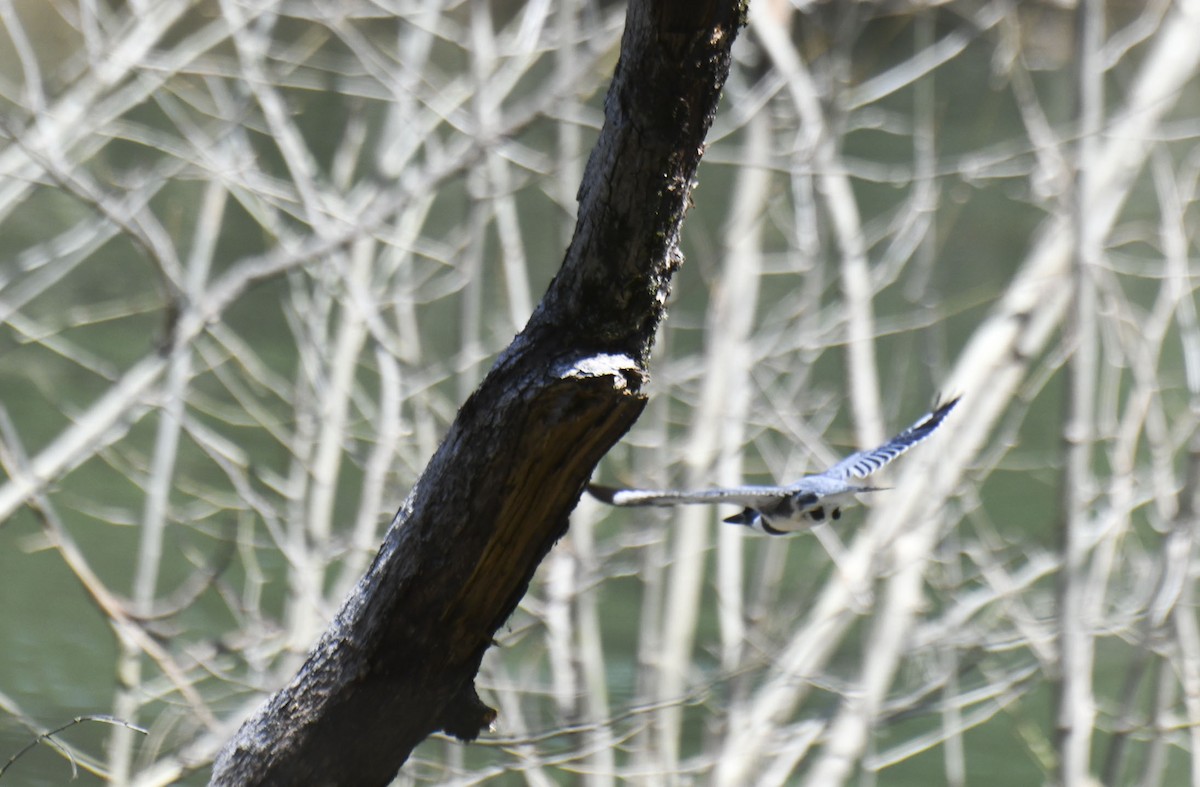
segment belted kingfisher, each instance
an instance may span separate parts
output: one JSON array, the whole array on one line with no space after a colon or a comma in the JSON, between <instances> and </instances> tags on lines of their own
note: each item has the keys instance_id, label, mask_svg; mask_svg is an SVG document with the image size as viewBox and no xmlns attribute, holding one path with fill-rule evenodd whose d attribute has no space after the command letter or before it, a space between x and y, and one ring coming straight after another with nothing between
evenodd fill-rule
<instances>
[{"instance_id":1,"label":"belted kingfisher","mask_svg":"<svg viewBox=\"0 0 1200 787\"><path fill-rule=\"evenodd\" d=\"M878 491L885 488L851 483L851 479L863 479L877 471L933 433L961 398L955 397L934 409L907 429L876 448L851 454L821 473L806 476L788 486L748 486L691 491L626 489L591 484L586 488L597 499L616 506L629 506L733 503L744 507L742 511L722 521L743 525L770 535L785 535L803 531L828 519L840 519L842 507L854 504L858 493Z\"/></svg>"}]
</instances>

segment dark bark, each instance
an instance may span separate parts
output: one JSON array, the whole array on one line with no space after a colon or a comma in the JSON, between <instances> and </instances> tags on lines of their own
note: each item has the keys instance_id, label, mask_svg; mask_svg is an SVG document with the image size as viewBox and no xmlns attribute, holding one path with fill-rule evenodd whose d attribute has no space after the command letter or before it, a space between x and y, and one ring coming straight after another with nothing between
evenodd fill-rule
<instances>
[{"instance_id":1,"label":"dark bark","mask_svg":"<svg viewBox=\"0 0 1200 787\"><path fill-rule=\"evenodd\" d=\"M466 403L387 533L379 555L296 676L249 719L223 749L214 767L212 784L387 784L420 740L440 729L467 741L476 737L496 716L475 694L473 684L482 656L524 593L541 559L566 530L569 516L596 463L632 424L644 405L645 366L656 328L664 314L671 275L682 261L677 241L703 145L729 66L729 51L746 9L739 0L633 0L629 8L621 55L605 104L606 121L585 172L576 231L561 268L531 319Z\"/></svg>"}]
</instances>

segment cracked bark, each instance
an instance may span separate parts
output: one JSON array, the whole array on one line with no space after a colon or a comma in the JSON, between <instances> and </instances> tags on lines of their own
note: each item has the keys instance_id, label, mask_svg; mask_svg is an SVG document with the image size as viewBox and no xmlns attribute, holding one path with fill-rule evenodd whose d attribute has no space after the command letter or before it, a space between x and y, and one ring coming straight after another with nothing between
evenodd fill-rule
<instances>
[{"instance_id":1,"label":"cracked bark","mask_svg":"<svg viewBox=\"0 0 1200 787\"><path fill-rule=\"evenodd\" d=\"M477 696L473 683L484 653L521 598L542 558L567 529L568 516L598 461L631 425L644 407L645 370L654 333L664 315L671 277L682 261L677 242L703 146L729 68L731 44L745 16L745 0L631 0L618 64L605 103L605 122L584 174L576 230L559 272L528 323L468 400L387 532L380 553L294 678L247 720L218 756L211 780L214 785L309 784L387 784L420 741L439 729L467 741L475 738L496 716Z\"/></svg>"}]
</instances>

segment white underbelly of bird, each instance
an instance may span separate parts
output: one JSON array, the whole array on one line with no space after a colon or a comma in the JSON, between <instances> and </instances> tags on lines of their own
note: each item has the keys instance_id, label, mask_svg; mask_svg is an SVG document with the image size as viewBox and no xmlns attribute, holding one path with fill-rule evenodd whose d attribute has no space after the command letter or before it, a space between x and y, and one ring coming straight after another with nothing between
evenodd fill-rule
<instances>
[{"instance_id":1,"label":"white underbelly of bird","mask_svg":"<svg viewBox=\"0 0 1200 787\"><path fill-rule=\"evenodd\" d=\"M587 490L599 500L617 506L671 506L681 504L732 504L742 506L742 511L722 520L771 535L785 535L807 530L816 524L839 519L844 508L857 503L859 494L881 491L882 487L854 483L852 479L864 479L931 435L959 401L958 397L938 406L907 429L876 448L852 454L821 473L807 476L787 486L748 486L691 491L669 490L627 489L591 484Z\"/></svg>"}]
</instances>

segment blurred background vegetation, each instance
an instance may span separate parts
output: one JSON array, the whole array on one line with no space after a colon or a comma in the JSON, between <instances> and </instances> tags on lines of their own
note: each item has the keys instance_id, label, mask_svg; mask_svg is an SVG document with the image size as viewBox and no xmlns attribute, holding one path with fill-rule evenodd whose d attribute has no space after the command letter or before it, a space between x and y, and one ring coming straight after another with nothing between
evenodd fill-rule
<instances>
[{"instance_id":1,"label":"blurred background vegetation","mask_svg":"<svg viewBox=\"0 0 1200 787\"><path fill-rule=\"evenodd\" d=\"M501 714L495 733L470 746L431 738L406 765L399 783L886 784L1200 784L1200 640L1194 603L1200 344L1195 318L1197 190L1200 185L1200 6L1198 2L822 2L754 0L695 189L668 321L657 343L650 407L598 473L607 482L653 485L787 481L912 423L939 392L965 396L941 434L890 470L888 491L813 536L765 539L716 522L725 510L606 510L586 499L484 664L479 688ZM23 756L3 777L15 784L62 784L76 764L80 783L204 783L213 754L249 709L288 678L374 554L379 538L461 403L525 320L553 274L573 231L575 196L619 49L623 4L493 0L0 0L0 677L0 760L73 717L104 713L145 728L83 722Z\"/></svg>"}]
</instances>

